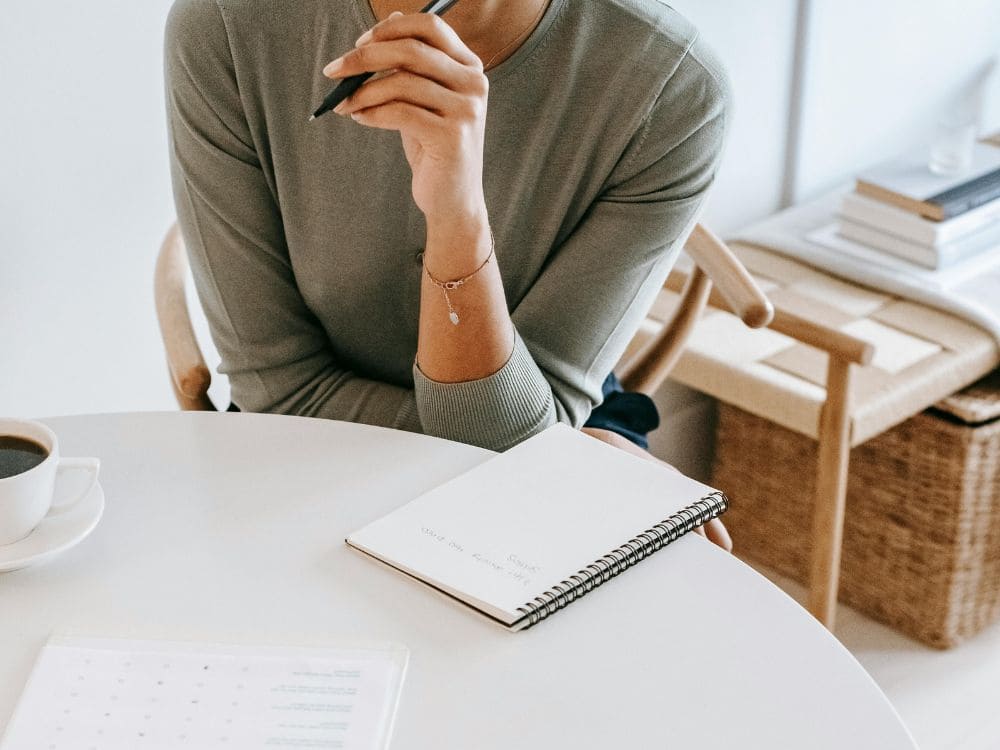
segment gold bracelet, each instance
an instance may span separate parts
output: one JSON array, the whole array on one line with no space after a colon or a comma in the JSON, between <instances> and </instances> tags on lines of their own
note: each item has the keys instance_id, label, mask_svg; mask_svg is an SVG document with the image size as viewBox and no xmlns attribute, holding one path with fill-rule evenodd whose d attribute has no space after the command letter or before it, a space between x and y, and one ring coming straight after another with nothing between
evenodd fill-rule
<instances>
[{"instance_id":1,"label":"gold bracelet","mask_svg":"<svg viewBox=\"0 0 1000 750\"><path fill-rule=\"evenodd\" d=\"M457 312L453 306L449 295L449 291L453 291L464 284L467 280L473 277L483 269L494 255L495 251L495 239L490 227L491 243L491 249L489 254L482 264L469 274L459 279L450 281L442 281L435 279L425 265L424 270L432 283L442 289L449 312L449 319L453 325L458 325L460 319Z\"/></svg>"}]
</instances>

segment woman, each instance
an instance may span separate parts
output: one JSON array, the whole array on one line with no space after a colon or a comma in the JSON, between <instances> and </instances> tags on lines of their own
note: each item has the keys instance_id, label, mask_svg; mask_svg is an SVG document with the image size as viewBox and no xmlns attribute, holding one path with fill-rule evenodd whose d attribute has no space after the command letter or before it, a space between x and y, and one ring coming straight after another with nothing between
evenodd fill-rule
<instances>
[{"instance_id":1,"label":"woman","mask_svg":"<svg viewBox=\"0 0 1000 750\"><path fill-rule=\"evenodd\" d=\"M168 20L165 49L172 174L177 212L203 305L238 408L358 421L418 431L502 451L558 420L586 428L591 435L634 452L656 422L655 408L636 394L617 395L610 373L667 275L711 182L724 137L727 89L721 68L686 21L656 0L461 0L444 19L414 12L424 3L411 0L176 0ZM308 121L334 80L366 71L384 71L327 116ZM717 523L717 541L729 544Z\"/></svg>"}]
</instances>

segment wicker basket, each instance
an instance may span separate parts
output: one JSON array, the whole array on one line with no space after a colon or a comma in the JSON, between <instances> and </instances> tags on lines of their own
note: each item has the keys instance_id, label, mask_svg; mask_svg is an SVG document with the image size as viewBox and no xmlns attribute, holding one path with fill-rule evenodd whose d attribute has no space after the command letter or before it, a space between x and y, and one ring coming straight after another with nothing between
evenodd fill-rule
<instances>
[{"instance_id":1,"label":"wicker basket","mask_svg":"<svg viewBox=\"0 0 1000 750\"><path fill-rule=\"evenodd\" d=\"M952 647L980 631L1000 615L1000 382L995 374L851 451L839 596L842 601L924 643L941 648ZM721 403L712 482L733 500L726 518L737 552L802 582L808 578L812 499L814 495L817 445L813 440Z\"/></svg>"}]
</instances>

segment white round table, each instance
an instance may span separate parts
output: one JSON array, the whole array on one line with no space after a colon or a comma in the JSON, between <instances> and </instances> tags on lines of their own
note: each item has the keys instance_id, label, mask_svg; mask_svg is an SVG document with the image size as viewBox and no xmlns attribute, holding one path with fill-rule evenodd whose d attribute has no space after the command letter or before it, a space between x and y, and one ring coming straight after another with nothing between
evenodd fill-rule
<instances>
[{"instance_id":1,"label":"white round table","mask_svg":"<svg viewBox=\"0 0 1000 750\"><path fill-rule=\"evenodd\" d=\"M52 632L170 640L332 646L343 640L397 640L412 651L391 748L656 748L914 748L913 741L883 694L846 649L789 597L740 561L691 534L534 628L513 634L344 545L346 534L491 456L485 450L418 435L340 422L248 414L153 413L45 419L60 437L63 455L98 455L107 504L103 520L82 544L43 564L0 576L0 728L7 723L39 649Z\"/></svg>"}]
</instances>

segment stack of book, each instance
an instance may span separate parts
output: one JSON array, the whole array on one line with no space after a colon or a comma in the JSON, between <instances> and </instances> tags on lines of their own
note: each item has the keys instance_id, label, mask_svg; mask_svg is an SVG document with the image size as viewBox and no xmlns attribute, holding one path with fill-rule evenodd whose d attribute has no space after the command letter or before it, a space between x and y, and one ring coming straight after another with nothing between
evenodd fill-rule
<instances>
[{"instance_id":1,"label":"stack of book","mask_svg":"<svg viewBox=\"0 0 1000 750\"><path fill-rule=\"evenodd\" d=\"M1000 247L1000 147L980 142L975 148L971 168L959 176L946 177L933 174L922 157L901 158L878 166L858 176L855 190L845 195L841 207L839 233L845 238L931 269L940 269Z\"/></svg>"}]
</instances>

